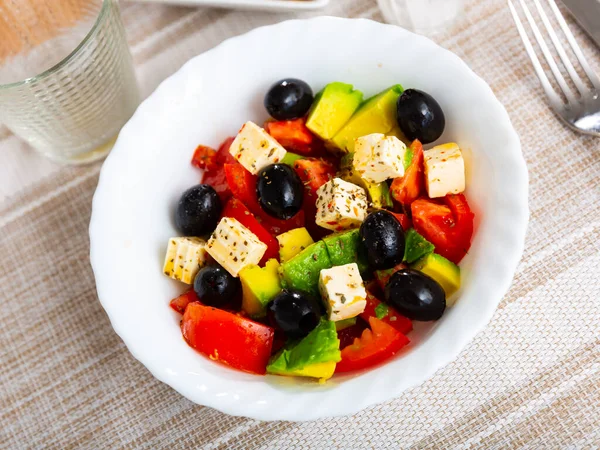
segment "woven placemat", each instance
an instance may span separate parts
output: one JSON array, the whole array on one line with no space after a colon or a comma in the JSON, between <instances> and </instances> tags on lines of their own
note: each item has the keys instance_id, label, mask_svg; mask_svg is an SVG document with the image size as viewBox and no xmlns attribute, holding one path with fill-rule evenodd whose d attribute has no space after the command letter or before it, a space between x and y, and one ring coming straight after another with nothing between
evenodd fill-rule
<instances>
[{"instance_id":1,"label":"woven placemat","mask_svg":"<svg viewBox=\"0 0 600 450\"><path fill-rule=\"evenodd\" d=\"M0 132L0 401L0 448L122 448L288 449L447 448L600 448L600 140L572 133L555 118L547 106L504 1L470 1L462 22L435 40L461 57L489 84L507 109L521 139L530 174L530 223L524 255L513 284L488 327L461 353L460 357L423 384L384 404L372 407L353 416L304 423L264 422L232 417L192 403L152 377L146 369L130 355L113 330L98 301L88 255L88 227L92 197L100 167L60 168L39 158L7 131ZM145 94L190 58L229 37L262 25L290 18L291 14L273 14L128 3L122 7L142 89ZM326 14L382 20L374 0L332 0ZM596 70L600 69L599 50L573 25L578 39Z\"/></svg>"}]
</instances>

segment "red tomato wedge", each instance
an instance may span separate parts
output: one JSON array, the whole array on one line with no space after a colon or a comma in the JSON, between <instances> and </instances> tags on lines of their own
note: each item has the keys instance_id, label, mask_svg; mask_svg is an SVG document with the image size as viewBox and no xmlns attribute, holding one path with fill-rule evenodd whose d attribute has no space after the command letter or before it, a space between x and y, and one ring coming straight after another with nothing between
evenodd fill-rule
<instances>
[{"instance_id":1,"label":"red tomato wedge","mask_svg":"<svg viewBox=\"0 0 600 450\"><path fill-rule=\"evenodd\" d=\"M187 307L181 321L181 327L184 339L190 346L211 359L225 364L237 369L256 374L265 374L273 343L274 330L270 327L229 312L195 303L190 303Z\"/></svg>"},{"instance_id":2,"label":"red tomato wedge","mask_svg":"<svg viewBox=\"0 0 600 450\"><path fill-rule=\"evenodd\" d=\"M343 349L347 346L353 344L354 340L360 337L365 329L368 328L368 322L358 317L356 324L336 332L340 341L340 349Z\"/></svg>"},{"instance_id":3,"label":"red tomato wedge","mask_svg":"<svg viewBox=\"0 0 600 450\"><path fill-rule=\"evenodd\" d=\"M219 196L223 204L232 196L225 174L223 165L226 163L232 163L237 164L234 158L229 153L230 146L234 139L233 136L225 140L220 146L215 155L215 162L214 167L207 167L202 182L213 187ZM191 163L194 164L194 159Z\"/></svg>"},{"instance_id":4,"label":"red tomato wedge","mask_svg":"<svg viewBox=\"0 0 600 450\"><path fill-rule=\"evenodd\" d=\"M314 196L319 188L328 181L335 177L336 170L334 165L322 159L310 158L295 161L293 167L296 172L305 185L308 192Z\"/></svg>"},{"instance_id":5,"label":"red tomato wedge","mask_svg":"<svg viewBox=\"0 0 600 450\"><path fill-rule=\"evenodd\" d=\"M283 121L269 121L264 124L265 130L283 146L290 151L305 156L311 156L319 153L322 149L322 144L310 131L306 126L304 117L299 119Z\"/></svg>"},{"instance_id":6,"label":"red tomato wedge","mask_svg":"<svg viewBox=\"0 0 600 450\"><path fill-rule=\"evenodd\" d=\"M223 204L232 196L223 168L220 168L216 170L209 172L205 172L201 183L207 184L213 187L219 196Z\"/></svg>"},{"instance_id":7,"label":"red tomato wedge","mask_svg":"<svg viewBox=\"0 0 600 450\"><path fill-rule=\"evenodd\" d=\"M261 208L258 202L256 191L257 176L253 175L240 164L237 163L233 164L226 163L224 168L226 179L233 196L239 200L249 208L255 215Z\"/></svg>"},{"instance_id":8,"label":"red tomato wedge","mask_svg":"<svg viewBox=\"0 0 600 450\"><path fill-rule=\"evenodd\" d=\"M169 306L175 311L181 314L184 314L186 308L190 303L195 302L199 302L199 299L193 289L188 291L175 298L170 301Z\"/></svg>"},{"instance_id":9,"label":"red tomato wedge","mask_svg":"<svg viewBox=\"0 0 600 450\"><path fill-rule=\"evenodd\" d=\"M260 241L267 245L267 249L263 257L260 262L262 266L267 260L272 258L279 259L279 246L278 242L258 221L254 216L242 202L235 198L231 198L225 206L222 213L222 217L227 217L234 218L256 235Z\"/></svg>"},{"instance_id":10,"label":"red tomato wedge","mask_svg":"<svg viewBox=\"0 0 600 450\"><path fill-rule=\"evenodd\" d=\"M365 329L360 338L355 339L354 343L344 348L341 352L342 359L336 366L335 372L340 373L364 369L378 364L388 359L397 353L399 350L410 342L408 338L388 324L374 317L370 317L369 320L370 329Z\"/></svg>"},{"instance_id":11,"label":"red tomato wedge","mask_svg":"<svg viewBox=\"0 0 600 450\"><path fill-rule=\"evenodd\" d=\"M305 218L304 211L300 212L288 220L280 220L269 215L263 210L258 201L256 190L257 177L253 175L240 164L225 164L224 167L226 179L233 196L242 202L255 216L266 230L273 235L277 235L295 228L303 227Z\"/></svg>"},{"instance_id":12,"label":"red tomato wedge","mask_svg":"<svg viewBox=\"0 0 600 450\"><path fill-rule=\"evenodd\" d=\"M379 300L369 292L367 292L367 304L365 310L359 316L367 322L372 316L391 326L401 333L405 335L410 332L413 328L411 320L400 314L392 307L384 303Z\"/></svg>"},{"instance_id":13,"label":"red tomato wedge","mask_svg":"<svg viewBox=\"0 0 600 450\"><path fill-rule=\"evenodd\" d=\"M423 156L423 147L419 140L414 140L410 147L413 152L413 157L411 163L405 172L404 176L394 179L390 187L390 193L395 200L404 205L408 205L418 198L424 191Z\"/></svg>"},{"instance_id":14,"label":"red tomato wedge","mask_svg":"<svg viewBox=\"0 0 600 450\"><path fill-rule=\"evenodd\" d=\"M217 151L207 146L200 145L195 149L192 160L192 165L203 170L212 171L218 169L217 155Z\"/></svg>"},{"instance_id":15,"label":"red tomato wedge","mask_svg":"<svg viewBox=\"0 0 600 450\"><path fill-rule=\"evenodd\" d=\"M218 167L217 158L217 152L216 150L205 145L199 145L194 152L194 156L192 156L192 166L197 167L204 170L214 170Z\"/></svg>"},{"instance_id":16,"label":"red tomato wedge","mask_svg":"<svg viewBox=\"0 0 600 450\"><path fill-rule=\"evenodd\" d=\"M282 220L274 218L270 216L265 212L261 209L260 215L261 223L272 235L276 236L278 235L296 228L300 228L305 226L305 214L303 210L299 211L296 215L291 218L287 220Z\"/></svg>"},{"instance_id":17,"label":"red tomato wedge","mask_svg":"<svg viewBox=\"0 0 600 450\"><path fill-rule=\"evenodd\" d=\"M336 171L334 165L322 159L311 158L307 159L297 160L294 164L294 169L301 179L305 186L305 190L303 202L303 210L305 213L307 229L314 239L319 239L330 233L329 231L316 225L315 221L316 215L316 203L317 197L316 193L319 188L335 176Z\"/></svg>"},{"instance_id":18,"label":"red tomato wedge","mask_svg":"<svg viewBox=\"0 0 600 450\"><path fill-rule=\"evenodd\" d=\"M400 223L402 227L405 232L410 228L411 228L411 222L407 215L402 213L393 213L392 211L392 213Z\"/></svg>"},{"instance_id":19,"label":"red tomato wedge","mask_svg":"<svg viewBox=\"0 0 600 450\"><path fill-rule=\"evenodd\" d=\"M224 140L217 151L217 161L220 165L225 164L232 164L237 162L233 156L229 152L230 147L235 138L233 137L229 137Z\"/></svg>"},{"instance_id":20,"label":"red tomato wedge","mask_svg":"<svg viewBox=\"0 0 600 450\"><path fill-rule=\"evenodd\" d=\"M415 230L435 245L435 251L456 264L460 262L470 248L473 231L473 222L474 216L470 209L464 194L456 195L448 195L443 198L443 204L427 199L419 199L412 203L411 208L414 226Z\"/></svg>"}]
</instances>

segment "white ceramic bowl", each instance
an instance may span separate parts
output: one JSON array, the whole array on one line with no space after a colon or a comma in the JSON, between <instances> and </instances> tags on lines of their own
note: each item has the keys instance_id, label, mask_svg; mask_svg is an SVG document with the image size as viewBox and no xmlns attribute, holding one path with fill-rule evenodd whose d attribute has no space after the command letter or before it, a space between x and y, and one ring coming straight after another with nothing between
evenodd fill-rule
<instances>
[{"instance_id":1,"label":"white ceramic bowl","mask_svg":"<svg viewBox=\"0 0 600 450\"><path fill-rule=\"evenodd\" d=\"M252 10L283 11L306 10L314 10L321 9L328 5L329 0L137 0L151 3L158 2L172 5L212 7L225 8L234 8Z\"/></svg>"},{"instance_id":2,"label":"white ceramic bowl","mask_svg":"<svg viewBox=\"0 0 600 450\"><path fill-rule=\"evenodd\" d=\"M157 377L191 400L230 414L268 420L306 420L353 413L367 406L393 398L405 390L422 382L455 358L464 346L486 325L509 286L523 249L528 213L528 176L517 136L504 109L485 82L478 78L459 58L429 40L396 27L370 21L323 17L309 20L290 21L258 29L225 42L190 61L158 87L123 128L114 149L104 164L94 200L90 229L91 259L96 279L98 295L114 327L133 355ZM199 181L199 172L190 165L191 154L198 143L216 146L249 119L260 123L267 117L261 101L271 82L291 76L306 80L316 91L331 81L350 82L369 96L395 83L425 90L434 96L444 108L447 121L446 130L439 142L454 140L465 150L467 165L467 197L476 215L475 232L472 249L462 263L463 283L457 304L436 323L417 326L407 350L379 368L357 374L335 377L323 385L295 378L247 375L210 361L187 346L180 333L179 316L169 309L168 302L184 288L160 273L168 238L177 234L173 225L173 208L182 191Z\"/></svg>"}]
</instances>

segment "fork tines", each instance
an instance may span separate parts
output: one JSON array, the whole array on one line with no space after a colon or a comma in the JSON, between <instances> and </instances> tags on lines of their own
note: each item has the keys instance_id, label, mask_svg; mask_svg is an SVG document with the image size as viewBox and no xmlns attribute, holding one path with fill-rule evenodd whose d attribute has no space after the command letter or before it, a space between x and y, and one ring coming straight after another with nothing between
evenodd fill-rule
<instances>
[{"instance_id":1,"label":"fork tines","mask_svg":"<svg viewBox=\"0 0 600 450\"><path fill-rule=\"evenodd\" d=\"M562 63L579 95L575 94L565 79L545 41L527 5L524 0L518 0L533 34L566 102L566 104L553 87L540 62L512 0L508 0L508 5L525 48L552 108L568 125L577 130L585 133L600 136L600 80L588 63L554 0L546 0L553 12L557 21L580 65L590 82L592 89L579 76L558 37L546 13L539 0L533 0L538 13Z\"/></svg>"}]
</instances>

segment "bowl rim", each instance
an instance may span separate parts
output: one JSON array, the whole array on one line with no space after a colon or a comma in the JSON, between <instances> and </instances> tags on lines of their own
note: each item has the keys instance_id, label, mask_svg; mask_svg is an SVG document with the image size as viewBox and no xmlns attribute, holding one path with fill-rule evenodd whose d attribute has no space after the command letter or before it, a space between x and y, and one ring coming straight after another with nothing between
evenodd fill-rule
<instances>
[{"instance_id":1,"label":"bowl rim","mask_svg":"<svg viewBox=\"0 0 600 450\"><path fill-rule=\"evenodd\" d=\"M483 79L473 72L461 58L426 38L397 27L362 18L354 19L322 16L309 19L296 19L256 28L244 34L227 39L211 49L187 61L180 69L160 83L153 93L142 102L132 117L123 128L112 151L103 165L92 204L92 212L89 229L90 237L90 259L95 278L98 297L110 320L111 324L132 355L148 369L154 377L170 386L185 397L199 404L211 407L230 415L248 417L261 420L292 420L299 421L353 414L369 406L397 397L406 390L422 383L432 377L436 371L453 361L466 346L490 321L498 305L508 290L523 252L529 215L528 202L528 174L519 139L506 110ZM362 396L353 398L353 402L335 403L343 397L333 389L314 393L330 397L318 408L309 402L316 400L312 393L294 394L302 398L296 407L279 410L272 404L267 406L237 401L222 402L211 390L195 390L145 356L143 347L130 337L130 331L118 317L118 311L112 308L106 285L98 281L103 278L98 257L99 249L102 244L96 237L101 225L100 211L104 204L111 171L119 157L125 153L125 145L120 145L130 129L158 104L162 94L172 85L177 85L187 71L200 60L224 49L228 46L258 34L275 32L286 27L332 26L351 22L356 26L383 27L389 32L415 40L421 45L437 52L460 66L465 77L482 92L489 96L489 103L493 106L495 115L502 123L497 125L503 128L508 145L507 158L512 165L514 184L506 195L513 206L511 220L512 226L504 231L513 245L513 250L500 265L502 276L496 286L496 298L492 301L483 302L478 314L479 321L459 334L456 340L443 343L443 351L438 351L436 360L423 361L420 374L399 385L391 385L378 377L389 389L370 389ZM368 372L383 372L381 367Z\"/></svg>"}]
</instances>

